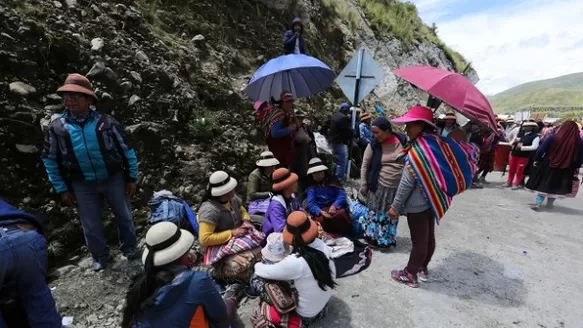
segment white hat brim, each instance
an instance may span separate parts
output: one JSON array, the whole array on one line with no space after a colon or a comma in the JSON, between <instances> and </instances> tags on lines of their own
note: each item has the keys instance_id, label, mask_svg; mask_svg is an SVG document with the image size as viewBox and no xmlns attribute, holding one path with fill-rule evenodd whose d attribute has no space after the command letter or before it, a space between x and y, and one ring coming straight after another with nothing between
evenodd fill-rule
<instances>
[{"instance_id":1,"label":"white hat brim","mask_svg":"<svg viewBox=\"0 0 583 328\"><path fill-rule=\"evenodd\" d=\"M153 262L154 266L162 266L171 263L186 254L191 248L194 243L194 236L189 232L187 230L181 229L181 233L180 238L177 242L172 245L164 250L158 251L154 254ZM142 263L145 264L149 251L146 246L143 252L142 257Z\"/></svg>"},{"instance_id":2,"label":"white hat brim","mask_svg":"<svg viewBox=\"0 0 583 328\"><path fill-rule=\"evenodd\" d=\"M273 167L278 165L281 163L275 158L269 158L271 159L266 159L258 160L255 164L259 167Z\"/></svg>"},{"instance_id":3,"label":"white hat brim","mask_svg":"<svg viewBox=\"0 0 583 328\"><path fill-rule=\"evenodd\" d=\"M328 167L323 164L315 167L309 168L306 174L308 175L319 172L326 171L328 170Z\"/></svg>"},{"instance_id":4,"label":"white hat brim","mask_svg":"<svg viewBox=\"0 0 583 328\"><path fill-rule=\"evenodd\" d=\"M234 190L237 186L238 184L236 180L234 178L230 177L230 179L228 183L222 186L218 187L212 187L211 191L211 195L214 197L219 197L227 194Z\"/></svg>"}]
</instances>

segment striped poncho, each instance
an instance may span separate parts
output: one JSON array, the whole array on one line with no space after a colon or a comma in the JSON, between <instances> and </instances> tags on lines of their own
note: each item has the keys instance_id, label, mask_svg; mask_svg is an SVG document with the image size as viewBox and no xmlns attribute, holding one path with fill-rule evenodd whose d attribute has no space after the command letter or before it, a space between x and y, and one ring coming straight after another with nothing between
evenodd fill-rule
<instances>
[{"instance_id":1,"label":"striped poncho","mask_svg":"<svg viewBox=\"0 0 583 328\"><path fill-rule=\"evenodd\" d=\"M444 137L432 134L425 134L420 136L407 148L403 152L401 156L405 156L406 166L415 177L422 187L430 205L433 213L438 223L443 217L451 204L453 197L463 192L471 186L473 177L477 169L477 163L478 153L476 147L464 142L458 142L448 137Z\"/></svg>"}]
</instances>

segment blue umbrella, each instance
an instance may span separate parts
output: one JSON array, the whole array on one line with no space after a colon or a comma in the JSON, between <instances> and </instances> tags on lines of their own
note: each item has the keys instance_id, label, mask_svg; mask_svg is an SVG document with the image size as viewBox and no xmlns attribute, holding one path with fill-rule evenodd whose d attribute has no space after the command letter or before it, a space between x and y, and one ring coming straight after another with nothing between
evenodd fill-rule
<instances>
[{"instance_id":1,"label":"blue umbrella","mask_svg":"<svg viewBox=\"0 0 583 328\"><path fill-rule=\"evenodd\" d=\"M272 59L260 67L251 78L245 90L245 92L250 99L254 101L260 100L269 101L272 97L278 101L283 91L288 91L292 93L294 99L311 96L318 93L332 85L335 78L335 74L330 67L316 58L302 54L288 54Z\"/></svg>"}]
</instances>

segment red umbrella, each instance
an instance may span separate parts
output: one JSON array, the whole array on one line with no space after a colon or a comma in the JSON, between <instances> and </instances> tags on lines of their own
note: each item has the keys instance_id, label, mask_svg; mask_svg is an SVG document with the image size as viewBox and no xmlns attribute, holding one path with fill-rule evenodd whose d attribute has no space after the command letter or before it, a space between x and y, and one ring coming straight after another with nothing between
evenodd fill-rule
<instances>
[{"instance_id":1,"label":"red umbrella","mask_svg":"<svg viewBox=\"0 0 583 328\"><path fill-rule=\"evenodd\" d=\"M471 119L477 120L489 126L497 133L498 129L495 119L495 115L486 97L464 76L460 74L447 71L438 68L423 66L414 66L393 70L395 74L417 87L425 91L432 96L437 98Z\"/></svg>"}]
</instances>

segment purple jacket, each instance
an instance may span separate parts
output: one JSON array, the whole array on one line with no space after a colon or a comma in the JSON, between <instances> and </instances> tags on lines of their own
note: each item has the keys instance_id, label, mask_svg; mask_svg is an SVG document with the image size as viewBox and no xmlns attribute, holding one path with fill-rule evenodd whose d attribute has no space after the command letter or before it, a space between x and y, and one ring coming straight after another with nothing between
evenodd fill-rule
<instances>
[{"instance_id":1,"label":"purple jacket","mask_svg":"<svg viewBox=\"0 0 583 328\"><path fill-rule=\"evenodd\" d=\"M285 226L287 217L291 212L295 211L302 210L297 200L293 194L288 207L282 195L276 195L271 198L269 206L266 213L262 228L262 231L267 235L273 232L282 232Z\"/></svg>"}]
</instances>

